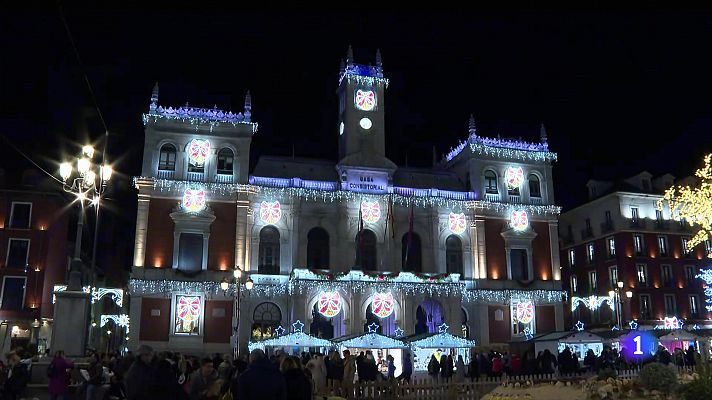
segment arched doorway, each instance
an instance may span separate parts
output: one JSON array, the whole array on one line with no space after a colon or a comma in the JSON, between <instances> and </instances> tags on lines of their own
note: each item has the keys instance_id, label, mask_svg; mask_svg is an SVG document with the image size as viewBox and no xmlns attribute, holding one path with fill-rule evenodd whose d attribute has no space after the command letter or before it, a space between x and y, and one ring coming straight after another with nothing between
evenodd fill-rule
<instances>
[{"instance_id":1,"label":"arched doorway","mask_svg":"<svg viewBox=\"0 0 712 400\"><path fill-rule=\"evenodd\" d=\"M323 228L315 227L310 230L307 235L307 267L311 269L329 269L329 235Z\"/></svg>"},{"instance_id":2,"label":"arched doorway","mask_svg":"<svg viewBox=\"0 0 712 400\"><path fill-rule=\"evenodd\" d=\"M281 312L279 308L275 303L268 302L258 304L253 313L252 338L254 340L260 340L274 337L276 328L281 324Z\"/></svg>"},{"instance_id":3,"label":"arched doorway","mask_svg":"<svg viewBox=\"0 0 712 400\"><path fill-rule=\"evenodd\" d=\"M356 262L355 269L359 269L367 271L373 271L377 270L377 241L375 233L368 229L364 229L363 231L358 233L356 239Z\"/></svg>"},{"instance_id":4,"label":"arched doorway","mask_svg":"<svg viewBox=\"0 0 712 400\"><path fill-rule=\"evenodd\" d=\"M431 298L428 298L419 305L416 311L416 321L415 332L416 334L429 333L438 333L438 327L445 322L444 315L442 307L439 302Z\"/></svg>"}]
</instances>

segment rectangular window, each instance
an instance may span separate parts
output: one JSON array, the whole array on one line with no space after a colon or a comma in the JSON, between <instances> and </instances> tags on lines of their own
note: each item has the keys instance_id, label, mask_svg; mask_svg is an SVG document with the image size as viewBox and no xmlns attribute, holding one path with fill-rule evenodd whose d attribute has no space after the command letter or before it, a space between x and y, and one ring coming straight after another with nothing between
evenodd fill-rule
<instances>
[{"instance_id":1,"label":"rectangular window","mask_svg":"<svg viewBox=\"0 0 712 400\"><path fill-rule=\"evenodd\" d=\"M11 207L10 228L21 229L30 229L31 219L32 203L26 202L13 202Z\"/></svg>"},{"instance_id":2,"label":"rectangular window","mask_svg":"<svg viewBox=\"0 0 712 400\"><path fill-rule=\"evenodd\" d=\"M695 267L690 265L686 265L684 268L685 274L686 283L689 285L694 284L695 277L696 275L695 271Z\"/></svg>"},{"instance_id":3,"label":"rectangular window","mask_svg":"<svg viewBox=\"0 0 712 400\"><path fill-rule=\"evenodd\" d=\"M6 266L14 268L26 268L27 266L29 253L30 241L29 239L17 239L11 238L9 240L7 257L6 258Z\"/></svg>"},{"instance_id":4,"label":"rectangular window","mask_svg":"<svg viewBox=\"0 0 712 400\"><path fill-rule=\"evenodd\" d=\"M712 240L709 240L709 239L705 241L705 250L708 256L712 256Z\"/></svg>"},{"instance_id":5,"label":"rectangular window","mask_svg":"<svg viewBox=\"0 0 712 400\"><path fill-rule=\"evenodd\" d=\"M618 271L617 266L612 266L610 267L609 268L609 279L610 287L613 288L617 287L618 277Z\"/></svg>"},{"instance_id":6,"label":"rectangular window","mask_svg":"<svg viewBox=\"0 0 712 400\"><path fill-rule=\"evenodd\" d=\"M3 280L2 294L0 306L0 309L20 311L24 309L26 278L24 277L17 277L5 276Z\"/></svg>"},{"instance_id":7,"label":"rectangular window","mask_svg":"<svg viewBox=\"0 0 712 400\"><path fill-rule=\"evenodd\" d=\"M644 320L648 320L651 318L652 312L650 295L644 294L640 296L640 318Z\"/></svg>"},{"instance_id":8,"label":"rectangular window","mask_svg":"<svg viewBox=\"0 0 712 400\"><path fill-rule=\"evenodd\" d=\"M592 292L596 292L597 290L597 276L596 271L589 271L589 284Z\"/></svg>"},{"instance_id":9,"label":"rectangular window","mask_svg":"<svg viewBox=\"0 0 712 400\"><path fill-rule=\"evenodd\" d=\"M671 317L676 315L677 311L675 297L673 294L665 294L664 297L665 306L665 310L666 316Z\"/></svg>"},{"instance_id":10,"label":"rectangular window","mask_svg":"<svg viewBox=\"0 0 712 400\"><path fill-rule=\"evenodd\" d=\"M691 249L688 249L689 238L685 237L684 236L681 240L682 249L684 256L690 258L694 255Z\"/></svg>"},{"instance_id":11,"label":"rectangular window","mask_svg":"<svg viewBox=\"0 0 712 400\"><path fill-rule=\"evenodd\" d=\"M637 264L636 266L638 281L639 284L644 287L647 286L648 281L647 266L648 265L642 264Z\"/></svg>"},{"instance_id":12,"label":"rectangular window","mask_svg":"<svg viewBox=\"0 0 712 400\"><path fill-rule=\"evenodd\" d=\"M631 216L632 220L637 221L639 218L639 212L637 207L631 207Z\"/></svg>"},{"instance_id":13,"label":"rectangular window","mask_svg":"<svg viewBox=\"0 0 712 400\"><path fill-rule=\"evenodd\" d=\"M595 243L588 243L587 246L587 256L589 264L594 262L595 254L594 249L595 251L594 244Z\"/></svg>"},{"instance_id":14,"label":"rectangular window","mask_svg":"<svg viewBox=\"0 0 712 400\"><path fill-rule=\"evenodd\" d=\"M663 286L668 287L673 287L673 278L672 267L669 265L661 265L661 273Z\"/></svg>"},{"instance_id":15,"label":"rectangular window","mask_svg":"<svg viewBox=\"0 0 712 400\"><path fill-rule=\"evenodd\" d=\"M691 317L692 318L699 318L699 299L697 295L689 295L689 306Z\"/></svg>"},{"instance_id":16,"label":"rectangular window","mask_svg":"<svg viewBox=\"0 0 712 400\"><path fill-rule=\"evenodd\" d=\"M529 275L527 251L524 249L510 249L511 275L511 279L516 280L521 280L525 281L530 279Z\"/></svg>"},{"instance_id":17,"label":"rectangular window","mask_svg":"<svg viewBox=\"0 0 712 400\"><path fill-rule=\"evenodd\" d=\"M612 237L611 237L607 239L608 247L608 253L610 257L614 257L616 254L615 239Z\"/></svg>"},{"instance_id":18,"label":"rectangular window","mask_svg":"<svg viewBox=\"0 0 712 400\"><path fill-rule=\"evenodd\" d=\"M575 251L574 249L570 249L568 253L570 267L574 267L575 265Z\"/></svg>"},{"instance_id":19,"label":"rectangular window","mask_svg":"<svg viewBox=\"0 0 712 400\"><path fill-rule=\"evenodd\" d=\"M198 271L202 270L203 254L203 234L181 233L179 240L179 250L178 269L185 271Z\"/></svg>"},{"instance_id":20,"label":"rectangular window","mask_svg":"<svg viewBox=\"0 0 712 400\"><path fill-rule=\"evenodd\" d=\"M636 255L642 255L643 253L643 240L642 235L639 235L635 234L637 235L633 235L633 239L634 249Z\"/></svg>"},{"instance_id":21,"label":"rectangular window","mask_svg":"<svg viewBox=\"0 0 712 400\"><path fill-rule=\"evenodd\" d=\"M663 211L655 209L656 216L656 220L660 222L661 220L662 222L663 218L662 212Z\"/></svg>"},{"instance_id":22,"label":"rectangular window","mask_svg":"<svg viewBox=\"0 0 712 400\"><path fill-rule=\"evenodd\" d=\"M578 289L577 282L577 277L576 275L572 275L571 278L571 289L573 293L576 293Z\"/></svg>"},{"instance_id":23,"label":"rectangular window","mask_svg":"<svg viewBox=\"0 0 712 400\"><path fill-rule=\"evenodd\" d=\"M667 256L668 254L668 240L666 236L658 236L658 242L659 252L661 256Z\"/></svg>"},{"instance_id":24,"label":"rectangular window","mask_svg":"<svg viewBox=\"0 0 712 400\"><path fill-rule=\"evenodd\" d=\"M204 308L203 297L199 295L191 295L179 294L174 296L173 332L175 335L196 336L200 335Z\"/></svg>"}]
</instances>

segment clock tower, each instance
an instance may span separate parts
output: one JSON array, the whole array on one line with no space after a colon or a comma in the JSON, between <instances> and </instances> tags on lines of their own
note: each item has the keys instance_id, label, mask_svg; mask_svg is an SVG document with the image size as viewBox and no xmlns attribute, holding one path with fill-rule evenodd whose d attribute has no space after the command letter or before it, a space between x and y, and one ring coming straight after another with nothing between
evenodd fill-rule
<instances>
[{"instance_id":1,"label":"clock tower","mask_svg":"<svg viewBox=\"0 0 712 400\"><path fill-rule=\"evenodd\" d=\"M385 157L385 128L384 119L385 105L384 96L388 81L383 74L380 51L376 52L376 66L353 63L353 50L349 47L346 62L341 65L339 86L337 91L339 98L339 114L337 132L339 139L339 158L338 169L342 172L348 167L356 167L386 171L390 177L397 167L393 162Z\"/></svg>"}]
</instances>

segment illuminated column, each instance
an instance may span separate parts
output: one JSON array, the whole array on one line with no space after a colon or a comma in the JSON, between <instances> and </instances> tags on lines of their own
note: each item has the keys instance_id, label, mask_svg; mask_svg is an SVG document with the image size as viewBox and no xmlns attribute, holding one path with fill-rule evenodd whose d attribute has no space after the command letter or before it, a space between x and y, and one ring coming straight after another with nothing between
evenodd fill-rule
<instances>
[{"instance_id":1,"label":"illuminated column","mask_svg":"<svg viewBox=\"0 0 712 400\"><path fill-rule=\"evenodd\" d=\"M299 264L298 256L299 252L299 225L300 205L300 201L298 197L293 197L291 206L290 215L292 221L289 240L290 240L290 252L287 263L282 263L280 269L288 275L294 266Z\"/></svg>"},{"instance_id":2,"label":"illuminated column","mask_svg":"<svg viewBox=\"0 0 712 400\"><path fill-rule=\"evenodd\" d=\"M559 251L558 232L558 221L553 220L548 222L550 243L552 272L553 280L557 281L561 281L560 255Z\"/></svg>"},{"instance_id":3,"label":"illuminated column","mask_svg":"<svg viewBox=\"0 0 712 400\"><path fill-rule=\"evenodd\" d=\"M472 240L472 256L474 267L474 279L487 279L486 263L485 226L485 220L482 218L475 218L473 223L472 221L470 225L470 233Z\"/></svg>"},{"instance_id":4,"label":"illuminated column","mask_svg":"<svg viewBox=\"0 0 712 400\"><path fill-rule=\"evenodd\" d=\"M253 240L252 235L254 220L254 208L250 206L248 201L248 205L246 209L246 220L244 234L245 239L244 262L244 267L245 271L251 271L251 258L252 242Z\"/></svg>"},{"instance_id":5,"label":"illuminated column","mask_svg":"<svg viewBox=\"0 0 712 400\"><path fill-rule=\"evenodd\" d=\"M150 195L139 193L138 198L137 218L136 223L135 246L134 260L133 264L134 266L143 267L145 258L145 250L150 200Z\"/></svg>"},{"instance_id":6,"label":"illuminated column","mask_svg":"<svg viewBox=\"0 0 712 400\"><path fill-rule=\"evenodd\" d=\"M248 215L249 203L244 193L238 193L238 199L236 203L237 211L236 209L235 257L235 265L245 269L247 260L246 256L249 239L249 234L246 229L248 222Z\"/></svg>"}]
</instances>

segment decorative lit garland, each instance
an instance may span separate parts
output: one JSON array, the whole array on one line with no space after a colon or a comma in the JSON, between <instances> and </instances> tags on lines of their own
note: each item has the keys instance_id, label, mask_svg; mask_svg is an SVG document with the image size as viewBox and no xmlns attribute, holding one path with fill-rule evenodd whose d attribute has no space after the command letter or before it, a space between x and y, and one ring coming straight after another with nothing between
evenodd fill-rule
<instances>
[{"instance_id":1,"label":"decorative lit garland","mask_svg":"<svg viewBox=\"0 0 712 400\"><path fill-rule=\"evenodd\" d=\"M582 304L591 310L594 311L601 307L604 302L607 302L609 307L613 310L615 309L615 303L612 297L608 296L598 296L592 295L587 297L580 297L572 296L571 301L571 311L573 312Z\"/></svg>"},{"instance_id":2,"label":"decorative lit garland","mask_svg":"<svg viewBox=\"0 0 712 400\"><path fill-rule=\"evenodd\" d=\"M512 210L510 217L510 226L516 231L520 232L526 230L529 226L529 220L526 211L522 210Z\"/></svg>"},{"instance_id":3,"label":"decorative lit garland","mask_svg":"<svg viewBox=\"0 0 712 400\"><path fill-rule=\"evenodd\" d=\"M508 189L512 190L515 189L519 189L524 180L523 171L522 166L513 167L509 166L505 173L505 179Z\"/></svg>"},{"instance_id":4,"label":"decorative lit garland","mask_svg":"<svg viewBox=\"0 0 712 400\"><path fill-rule=\"evenodd\" d=\"M108 322L110 320L114 322L117 326L124 327L126 331L126 334L129 334L130 322L129 315L125 314L118 315L101 315L100 322L100 327L104 327Z\"/></svg>"},{"instance_id":5,"label":"decorative lit garland","mask_svg":"<svg viewBox=\"0 0 712 400\"><path fill-rule=\"evenodd\" d=\"M682 319L679 319L675 316L671 317L665 317L663 321L663 329L682 329L684 322Z\"/></svg>"},{"instance_id":6,"label":"decorative lit garland","mask_svg":"<svg viewBox=\"0 0 712 400\"><path fill-rule=\"evenodd\" d=\"M712 312L712 269L704 269L700 270L700 274L696 275L696 278L702 279L706 285L704 289L704 293L706 297L706 309L708 312Z\"/></svg>"},{"instance_id":7,"label":"decorative lit garland","mask_svg":"<svg viewBox=\"0 0 712 400\"><path fill-rule=\"evenodd\" d=\"M376 333L372 332L366 333L353 338L341 341L337 340L333 341L336 346L342 349L347 348L376 349L402 349L408 347L403 341Z\"/></svg>"},{"instance_id":8,"label":"decorative lit garland","mask_svg":"<svg viewBox=\"0 0 712 400\"><path fill-rule=\"evenodd\" d=\"M466 218L464 213L455 213L451 212L448 217L448 222L450 231L458 235L463 233L466 229Z\"/></svg>"},{"instance_id":9,"label":"decorative lit garland","mask_svg":"<svg viewBox=\"0 0 712 400\"><path fill-rule=\"evenodd\" d=\"M329 292L321 291L318 296L318 312L322 315L327 318L331 318L337 315L341 312L342 308L342 300L340 295L338 291Z\"/></svg>"},{"instance_id":10,"label":"decorative lit garland","mask_svg":"<svg viewBox=\"0 0 712 400\"><path fill-rule=\"evenodd\" d=\"M468 192L455 192L426 190L427 195L415 192L421 196L407 196L395 193L377 195L340 190L331 190L288 187L272 187L240 184L210 183L199 183L204 190L223 195L229 195L240 192L258 193L264 196L274 198L289 198L296 197L309 201L321 201L325 202L346 201L362 202L367 201L375 201L386 198L394 204L406 207L438 207L459 210L463 209L482 210L498 212L511 212L511 210L525 210L528 214L545 215L558 215L561 211L561 207L553 205L529 205L494 202L486 200L471 200ZM149 185L160 191L181 191L195 187L195 182L153 178L149 177L134 177L134 186ZM468 194L463 197L459 194Z\"/></svg>"},{"instance_id":11,"label":"decorative lit garland","mask_svg":"<svg viewBox=\"0 0 712 400\"><path fill-rule=\"evenodd\" d=\"M184 210L193 213L197 213L203 210L206 206L206 195L204 190L194 189L186 189L184 192L181 204Z\"/></svg>"},{"instance_id":12,"label":"decorative lit garland","mask_svg":"<svg viewBox=\"0 0 712 400\"><path fill-rule=\"evenodd\" d=\"M470 143L470 148L473 153L493 157L525 161L542 162L551 162L557 160L557 154L549 151L531 151L497 147L475 143Z\"/></svg>"},{"instance_id":13,"label":"decorative lit garland","mask_svg":"<svg viewBox=\"0 0 712 400\"><path fill-rule=\"evenodd\" d=\"M464 338L445 332L442 332L428 337L410 342L411 347L422 349L445 348L472 348L476 346L475 341Z\"/></svg>"},{"instance_id":14,"label":"decorative lit garland","mask_svg":"<svg viewBox=\"0 0 712 400\"><path fill-rule=\"evenodd\" d=\"M260 341L252 341L248 342L248 347L249 351L256 349L260 349L264 350L267 347L290 347L294 346L305 347L331 348L333 343L328 340L315 337L299 331Z\"/></svg>"},{"instance_id":15,"label":"decorative lit garland","mask_svg":"<svg viewBox=\"0 0 712 400\"><path fill-rule=\"evenodd\" d=\"M119 307L123 307L123 289L113 288L97 288L92 291L92 303L98 302L100 299L106 295L110 295L115 304Z\"/></svg>"}]
</instances>

